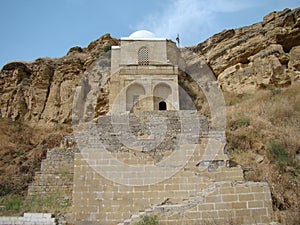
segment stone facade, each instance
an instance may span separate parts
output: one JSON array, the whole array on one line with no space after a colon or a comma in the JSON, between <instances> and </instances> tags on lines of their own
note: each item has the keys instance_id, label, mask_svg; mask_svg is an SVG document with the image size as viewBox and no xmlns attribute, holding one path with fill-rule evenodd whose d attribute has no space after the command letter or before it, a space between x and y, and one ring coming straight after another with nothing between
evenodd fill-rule
<instances>
[{"instance_id":1,"label":"stone facade","mask_svg":"<svg viewBox=\"0 0 300 225\"><path fill-rule=\"evenodd\" d=\"M133 224L146 215L158 215L161 224L195 224L205 222L223 223L229 221L241 224L268 223L272 221L272 209L270 189L266 183L244 182L243 173L241 167L229 167L229 162L225 150L226 141L225 132L222 128L223 121L216 121L215 117L220 118L222 102L216 97L219 90L210 88L214 84L210 79L209 68L200 63L194 55L186 51L181 52L187 59L185 66L186 72L204 82L198 86L208 89L207 99L215 104L210 107L215 107L210 119L215 121L209 123L207 117L198 115L196 110L179 110L177 52L175 43L159 38L146 31L141 31L121 40L121 45L112 48L111 71L109 103L110 111L107 115L88 121L76 124L76 136L81 153L75 153L72 216L76 225L94 225L98 224L109 225L118 224L123 225Z\"/></svg>"},{"instance_id":2,"label":"stone facade","mask_svg":"<svg viewBox=\"0 0 300 225\"><path fill-rule=\"evenodd\" d=\"M201 192L194 196L191 196L180 203L174 204L167 202L163 205L157 205L132 215L131 217L118 224L119 225L133 224L140 220L141 216L152 215L157 215L160 219L160 224L177 224L179 221L183 224L198 224L199 222L219 224L229 223L238 224L255 224L268 223L272 215L271 197L268 184L264 183L238 182L224 182L215 182Z\"/></svg>"},{"instance_id":3,"label":"stone facade","mask_svg":"<svg viewBox=\"0 0 300 225\"><path fill-rule=\"evenodd\" d=\"M130 38L121 38L121 42L120 46L112 46L111 61L111 72L112 76L110 80L110 92L109 101L111 110L121 112L128 111L151 110L159 110L160 104L164 104L164 108L168 110L179 110L178 75L178 68L174 62L176 61L176 46L174 42L161 38L150 37Z\"/></svg>"},{"instance_id":4,"label":"stone facade","mask_svg":"<svg viewBox=\"0 0 300 225\"><path fill-rule=\"evenodd\" d=\"M187 138L180 143L182 147L188 148L187 143L194 146L195 150L185 166L172 176L157 183L146 185L124 185L106 178L97 172L84 155L88 152L75 154L73 197L73 216L75 224L134 224L144 215L159 215L160 224L172 224L180 222L188 224L206 221L220 222L229 221L234 221L240 224L267 223L272 220L272 208L270 191L267 183L254 183L244 182L242 171L240 167L226 167L227 160L226 155L221 153L208 161L204 150L208 139L223 139L223 134L217 132L208 134L208 128L206 119L200 117L200 123L203 128L199 134L200 140L192 137L193 124L188 122L182 123L185 119L192 117L197 112L181 111L182 115L177 118L175 111L149 111L151 112L139 112L146 117L160 117L165 116L169 121L173 121L170 132L165 138L163 143L167 143L171 146L178 143L173 142L172 137L176 137L176 133L185 133ZM147 164L153 164L167 156L169 151L164 151L165 146L158 147L160 154L131 151L117 141L122 132L114 133L110 116L104 116L99 122L103 128L96 131L104 135L102 141L106 139L109 145L105 145L105 149L112 152L114 157L123 162L130 165ZM130 116L130 124L138 124L137 120L139 113ZM177 125L179 124L187 124L186 128ZM91 158L95 158L91 150L90 151ZM137 177L139 181L147 178ZM124 176L120 170L119 177ZM163 176L163 172L155 176Z\"/></svg>"}]
</instances>

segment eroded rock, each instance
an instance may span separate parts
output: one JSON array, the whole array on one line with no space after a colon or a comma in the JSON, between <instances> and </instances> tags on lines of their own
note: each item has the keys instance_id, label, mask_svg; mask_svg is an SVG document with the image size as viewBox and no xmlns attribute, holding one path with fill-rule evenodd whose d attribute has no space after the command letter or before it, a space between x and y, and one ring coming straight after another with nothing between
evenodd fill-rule
<instances>
[{"instance_id":1,"label":"eroded rock","mask_svg":"<svg viewBox=\"0 0 300 225\"><path fill-rule=\"evenodd\" d=\"M229 92L239 93L253 92L259 88L276 87L284 87L299 79L299 56L300 36L300 8L292 10L288 9L281 12L273 12L266 16L262 22L245 27L232 30L227 30L213 36L204 42L197 45L194 49L195 52L203 56L214 72L222 89Z\"/></svg>"}]
</instances>

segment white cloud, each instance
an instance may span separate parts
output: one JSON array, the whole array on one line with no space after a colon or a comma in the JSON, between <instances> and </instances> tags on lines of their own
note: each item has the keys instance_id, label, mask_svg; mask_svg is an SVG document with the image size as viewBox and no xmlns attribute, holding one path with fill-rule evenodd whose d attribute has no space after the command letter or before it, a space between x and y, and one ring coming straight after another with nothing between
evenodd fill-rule
<instances>
[{"instance_id":1,"label":"white cloud","mask_svg":"<svg viewBox=\"0 0 300 225\"><path fill-rule=\"evenodd\" d=\"M217 26L216 17L219 13L230 13L239 11L251 7L249 1L231 0L174 0L167 6L163 12L155 14L149 15L135 28L140 29L147 29L153 32L158 36L165 37L175 40L178 32L184 45L192 45L194 39L200 40L200 39L205 37L205 34L210 33Z\"/></svg>"}]
</instances>

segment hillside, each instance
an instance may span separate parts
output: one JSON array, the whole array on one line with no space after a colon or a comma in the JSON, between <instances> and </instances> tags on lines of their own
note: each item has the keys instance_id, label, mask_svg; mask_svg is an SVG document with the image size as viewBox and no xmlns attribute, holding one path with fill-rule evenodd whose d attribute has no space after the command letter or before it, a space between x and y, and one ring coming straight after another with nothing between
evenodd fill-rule
<instances>
[{"instance_id":1,"label":"hillside","mask_svg":"<svg viewBox=\"0 0 300 225\"><path fill-rule=\"evenodd\" d=\"M247 27L223 31L190 49L204 58L213 71L223 91L227 106L227 146L232 162L242 165L246 180L261 181L267 181L270 185L272 193L274 207L278 221L288 224L299 224L300 210L300 164L299 160L300 150L299 132L300 126L300 8L292 10L287 9L281 12L274 12L266 16L263 21ZM65 57L55 59L49 58L41 58L31 62L13 62L4 66L0 73L0 105L1 109L0 134L1 139L0 150L0 204L9 195L23 192L32 180L33 172L37 169L45 151L50 148L59 145L65 134L72 132L71 125L72 104L76 87L83 75L98 57L105 54L112 45L117 45L119 41L106 34L90 44L86 48L76 47L71 48ZM180 76L180 84L185 80L185 87L193 97L197 105L204 110L201 91L194 88L193 81ZM106 113L109 88L107 84L99 95L96 109L98 115Z\"/></svg>"},{"instance_id":2,"label":"hillside","mask_svg":"<svg viewBox=\"0 0 300 225\"><path fill-rule=\"evenodd\" d=\"M230 158L244 168L244 175L247 180L258 181L267 181L271 187L274 209L282 212L277 214L278 221L288 224L299 224L300 200L300 166L299 162L300 152L299 132L300 126L300 8L293 10L287 9L281 12L273 12L264 17L263 21L250 26L221 32L192 48L196 53L203 56L214 72L223 91L227 106L227 128L226 133Z\"/></svg>"},{"instance_id":3,"label":"hillside","mask_svg":"<svg viewBox=\"0 0 300 225\"><path fill-rule=\"evenodd\" d=\"M300 79L299 75L300 33L299 29L300 25L300 8L293 10L287 9L281 12L273 12L264 17L263 21L250 26L236 29L226 30L213 36L205 41L192 48L196 53L203 56L214 72L220 85L224 91L233 92L239 94L253 92L259 89L270 87L284 87L288 86L293 82Z\"/></svg>"}]
</instances>

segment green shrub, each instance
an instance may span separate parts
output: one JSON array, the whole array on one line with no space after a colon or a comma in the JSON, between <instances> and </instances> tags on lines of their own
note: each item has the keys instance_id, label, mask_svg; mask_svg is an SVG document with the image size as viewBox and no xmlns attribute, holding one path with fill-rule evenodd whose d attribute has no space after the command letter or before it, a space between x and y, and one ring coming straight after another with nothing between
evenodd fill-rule
<instances>
[{"instance_id":1,"label":"green shrub","mask_svg":"<svg viewBox=\"0 0 300 225\"><path fill-rule=\"evenodd\" d=\"M104 52L107 52L111 50L111 45L106 45L103 49Z\"/></svg>"},{"instance_id":2,"label":"green shrub","mask_svg":"<svg viewBox=\"0 0 300 225\"><path fill-rule=\"evenodd\" d=\"M287 153L285 148L278 142L273 140L270 145L271 145L271 149L273 153L274 154L276 159L281 163L284 163L290 161L289 158L289 157L288 153Z\"/></svg>"},{"instance_id":3,"label":"green shrub","mask_svg":"<svg viewBox=\"0 0 300 225\"><path fill-rule=\"evenodd\" d=\"M140 221L135 224L137 225L158 225L159 223L157 216L144 216Z\"/></svg>"},{"instance_id":4,"label":"green shrub","mask_svg":"<svg viewBox=\"0 0 300 225\"><path fill-rule=\"evenodd\" d=\"M14 197L12 198L7 200L7 202L5 204L5 208L8 212L9 211L19 212L22 204L22 199L19 197Z\"/></svg>"},{"instance_id":5,"label":"green shrub","mask_svg":"<svg viewBox=\"0 0 300 225\"><path fill-rule=\"evenodd\" d=\"M251 125L250 124L250 120L251 122L250 118L246 117L241 117L243 118L240 118L236 120L230 122L229 125L231 128L236 129L240 127L247 126Z\"/></svg>"},{"instance_id":6,"label":"green shrub","mask_svg":"<svg viewBox=\"0 0 300 225\"><path fill-rule=\"evenodd\" d=\"M184 80L180 79L179 81L178 79L178 83L180 86L184 86L185 82Z\"/></svg>"},{"instance_id":7,"label":"green shrub","mask_svg":"<svg viewBox=\"0 0 300 225\"><path fill-rule=\"evenodd\" d=\"M18 157L25 155L25 152L23 150L17 149L16 154Z\"/></svg>"},{"instance_id":8,"label":"green shrub","mask_svg":"<svg viewBox=\"0 0 300 225\"><path fill-rule=\"evenodd\" d=\"M272 94L272 95L276 95L281 93L281 89L277 88L271 88L270 90Z\"/></svg>"},{"instance_id":9,"label":"green shrub","mask_svg":"<svg viewBox=\"0 0 300 225\"><path fill-rule=\"evenodd\" d=\"M63 193L52 193L54 194L49 194L46 196L34 196L29 199L26 199L26 211L32 211L41 213L48 212L53 212L55 213L60 212L64 212L67 208L71 206L71 202L70 199L65 199Z\"/></svg>"},{"instance_id":10,"label":"green shrub","mask_svg":"<svg viewBox=\"0 0 300 225\"><path fill-rule=\"evenodd\" d=\"M250 118L246 117L242 118L241 118L236 121L236 124L239 126L237 127L245 126L249 126L250 124Z\"/></svg>"}]
</instances>

